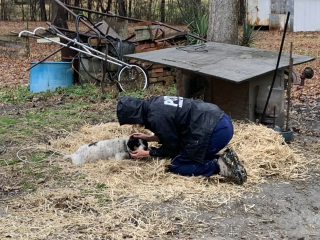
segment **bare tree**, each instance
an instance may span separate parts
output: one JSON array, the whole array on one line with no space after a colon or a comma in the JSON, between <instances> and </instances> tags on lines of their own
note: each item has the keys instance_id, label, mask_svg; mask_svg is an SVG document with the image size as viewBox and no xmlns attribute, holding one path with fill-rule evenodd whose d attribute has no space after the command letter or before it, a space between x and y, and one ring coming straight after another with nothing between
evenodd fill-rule
<instances>
[{"instance_id":1,"label":"bare tree","mask_svg":"<svg viewBox=\"0 0 320 240\"><path fill-rule=\"evenodd\" d=\"M132 17L132 0L129 0L128 9L128 16L131 17Z\"/></svg>"},{"instance_id":2,"label":"bare tree","mask_svg":"<svg viewBox=\"0 0 320 240\"><path fill-rule=\"evenodd\" d=\"M207 38L210 41L220 42L232 44L238 44L238 27L239 11L240 7L239 0L209 0L209 22Z\"/></svg>"},{"instance_id":3,"label":"bare tree","mask_svg":"<svg viewBox=\"0 0 320 240\"><path fill-rule=\"evenodd\" d=\"M93 1L92 0L88 0L87 3L87 8L90 10L92 10ZM92 20L92 13L89 12L88 15L88 19L91 20Z\"/></svg>"},{"instance_id":4,"label":"bare tree","mask_svg":"<svg viewBox=\"0 0 320 240\"><path fill-rule=\"evenodd\" d=\"M47 21L47 18L45 6L45 0L40 0L40 5L41 17L41 21Z\"/></svg>"},{"instance_id":5,"label":"bare tree","mask_svg":"<svg viewBox=\"0 0 320 240\"><path fill-rule=\"evenodd\" d=\"M126 5L125 0L117 0L118 4L118 11L119 15L123 16L127 16L126 11Z\"/></svg>"},{"instance_id":6,"label":"bare tree","mask_svg":"<svg viewBox=\"0 0 320 240\"><path fill-rule=\"evenodd\" d=\"M7 5L6 0L1 0L1 20L8 20L7 11L8 13L7 9Z\"/></svg>"},{"instance_id":7,"label":"bare tree","mask_svg":"<svg viewBox=\"0 0 320 240\"><path fill-rule=\"evenodd\" d=\"M68 17L68 12L55 1L53 0L51 0L52 6L51 10L52 12L51 17L52 15L52 24L56 26L68 29L67 19ZM64 2L64 0L61 1Z\"/></svg>"},{"instance_id":8,"label":"bare tree","mask_svg":"<svg viewBox=\"0 0 320 240\"><path fill-rule=\"evenodd\" d=\"M149 3L148 7L147 20L151 20L152 8L152 2L154 1L150 0L149 1L148 5Z\"/></svg>"},{"instance_id":9,"label":"bare tree","mask_svg":"<svg viewBox=\"0 0 320 240\"><path fill-rule=\"evenodd\" d=\"M159 21L164 22L165 22L165 0L161 0L160 9L160 16L161 14L160 18L161 20Z\"/></svg>"},{"instance_id":10,"label":"bare tree","mask_svg":"<svg viewBox=\"0 0 320 240\"><path fill-rule=\"evenodd\" d=\"M107 5L106 11L107 13L111 10L112 0L108 0Z\"/></svg>"},{"instance_id":11,"label":"bare tree","mask_svg":"<svg viewBox=\"0 0 320 240\"><path fill-rule=\"evenodd\" d=\"M30 20L32 21L36 21L36 1L32 0L30 0Z\"/></svg>"}]
</instances>

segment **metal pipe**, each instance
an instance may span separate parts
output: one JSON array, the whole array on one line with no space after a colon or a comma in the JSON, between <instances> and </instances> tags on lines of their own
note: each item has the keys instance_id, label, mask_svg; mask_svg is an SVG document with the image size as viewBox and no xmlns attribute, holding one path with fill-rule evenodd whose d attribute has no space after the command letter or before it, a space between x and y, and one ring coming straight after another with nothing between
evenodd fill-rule
<instances>
[{"instance_id":1,"label":"metal pipe","mask_svg":"<svg viewBox=\"0 0 320 240\"><path fill-rule=\"evenodd\" d=\"M31 34L32 35L45 39L63 46L85 54L90 56L95 57L106 62L105 58L101 57L90 52L90 50L105 57L112 59L106 61L114 64L115 64L119 66L124 66L122 65L130 66L130 65L117 59L107 55L95 49L89 47L83 44L69 38L63 35L61 35L57 33L55 34L61 38L65 39L82 47L86 50L85 51L68 45L54 40L40 35L35 32L40 29L42 30L46 30L46 29L42 27L38 27L32 32L24 30L19 33L19 37L21 37L23 33Z\"/></svg>"},{"instance_id":2,"label":"metal pipe","mask_svg":"<svg viewBox=\"0 0 320 240\"><path fill-rule=\"evenodd\" d=\"M66 10L75 17L79 16L76 14L68 8L65 5L65 4L58 0L54 0L54 1ZM101 39L101 35L100 35L99 31L98 31L90 25L87 22L80 18L80 21L90 29L95 32L98 36L99 39Z\"/></svg>"},{"instance_id":3,"label":"metal pipe","mask_svg":"<svg viewBox=\"0 0 320 240\"><path fill-rule=\"evenodd\" d=\"M144 22L145 20L121 16L113 13L104 13L96 11L78 7L73 6L65 4L64 6L70 8L70 9L79 10L83 11L97 14L110 17L116 17L122 19L138 22ZM167 27L178 32L184 32L184 31L161 22L155 21L157 22L151 22L153 26L154 25L158 25ZM205 39L190 33L185 33L188 35L197 39L207 42L207 40ZM57 1L59 0L54 0Z\"/></svg>"},{"instance_id":4,"label":"metal pipe","mask_svg":"<svg viewBox=\"0 0 320 240\"><path fill-rule=\"evenodd\" d=\"M288 12L285 26L283 36L279 53L276 68L274 74L273 80L270 88L266 103L260 120L260 124L262 122L267 108L269 103L270 98L273 88L276 78L277 73L278 71L281 55L284 43L286 33L289 20L290 14L290 12Z\"/></svg>"},{"instance_id":5,"label":"metal pipe","mask_svg":"<svg viewBox=\"0 0 320 240\"><path fill-rule=\"evenodd\" d=\"M56 50L49 55L39 61L35 64L28 68L26 71L29 71L30 70L39 64L46 60L60 51L66 47L64 46L62 46L62 47L57 50ZM61 34L62 34L62 32L58 30L60 30L61 29L53 25L49 22L45 23L50 27L54 29L57 32ZM73 31L66 29L60 28L64 31L73 32ZM67 45L71 43L72 42L68 42Z\"/></svg>"}]
</instances>

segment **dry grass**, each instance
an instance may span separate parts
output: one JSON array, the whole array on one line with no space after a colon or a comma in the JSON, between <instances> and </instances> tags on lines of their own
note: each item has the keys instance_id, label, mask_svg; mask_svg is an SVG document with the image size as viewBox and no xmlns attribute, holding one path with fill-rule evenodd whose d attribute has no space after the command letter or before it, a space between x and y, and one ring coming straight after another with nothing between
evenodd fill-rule
<instances>
[{"instance_id":1,"label":"dry grass","mask_svg":"<svg viewBox=\"0 0 320 240\"><path fill-rule=\"evenodd\" d=\"M79 166L74 166L58 157L52 159L47 164L46 169L62 168L58 174L38 181L37 191L27 190L18 198L0 200L0 238L23 239L148 239L152 238L172 239L174 234L196 233L206 226L205 222L197 221L198 210L210 211L212 218L219 218L218 207L248 196L250 192L254 193L259 191L259 184L265 182L270 178L282 181L292 181L305 180L311 168L318 167L320 150L317 143L304 145L299 142L291 145L284 144L281 136L272 130L253 124L235 123L235 135L230 144L236 151L248 172L248 182L243 186L234 185L218 176L208 178L198 177L184 177L165 172L170 163L169 159L146 159L135 161L102 160ZM121 127L113 123L94 126L86 125L77 132L70 133L67 137L52 142L52 147L67 154L73 152L81 145L100 140L124 136L136 131L127 126ZM33 38L31 42L31 58L8 57L2 56L0 67L3 73L0 79L1 83L27 84L29 80L25 69L30 66L30 62L41 59L60 46L53 44L37 44ZM294 53L319 57L319 33L289 33L287 37L284 52L288 52L290 40L294 42ZM305 66L313 66L316 75L313 80L308 80L305 87L295 89L295 96L305 95L319 97L319 59L311 63L295 67L300 74ZM256 45L259 48L278 51L280 46L282 31L261 32L260 38ZM0 177L8 180L10 190L22 188L20 183L10 182L17 173L9 166L1 168ZM7 23L1 25L2 32L8 32L3 27L18 32L23 29L23 24ZM29 25L31 29L44 24L36 22ZM23 162L14 167L25 167ZM58 59L61 54L57 54L52 60ZM0 186L6 191L6 186Z\"/></svg>"},{"instance_id":2,"label":"dry grass","mask_svg":"<svg viewBox=\"0 0 320 240\"><path fill-rule=\"evenodd\" d=\"M271 129L253 124L235 123L235 135L230 145L235 149L248 172L248 182L243 186L234 185L218 176L213 176L209 178L199 177L185 177L169 173L165 170L171 161L165 159L119 160L101 160L74 167L70 162L65 162L58 158L50 163L64 169L59 173L64 183L57 184L52 178L34 192L25 195L17 199L5 202L6 206L6 217L2 219L0 227L1 237L10 236L16 239L121 239L125 238L142 239L154 238L169 239L175 234L195 231L205 223L195 221L196 212L200 209L214 212L219 206L246 196L247 193L259 191L258 184L271 177L284 181L306 179L309 165L318 160L308 161L300 154L294 152L288 145L284 144L282 137ZM103 139L125 136L139 130L126 126L120 127L116 122L94 126L85 126L77 132L71 133L65 138L52 142L52 147L62 152L67 153L73 152L81 145ZM219 215L213 213L213 218Z\"/></svg>"}]
</instances>

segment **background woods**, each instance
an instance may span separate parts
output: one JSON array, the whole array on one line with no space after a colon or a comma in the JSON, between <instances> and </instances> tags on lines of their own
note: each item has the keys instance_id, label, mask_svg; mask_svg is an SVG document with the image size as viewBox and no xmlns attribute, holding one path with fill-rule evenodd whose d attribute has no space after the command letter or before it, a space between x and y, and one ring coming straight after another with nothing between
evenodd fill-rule
<instances>
[{"instance_id":1,"label":"background woods","mask_svg":"<svg viewBox=\"0 0 320 240\"><path fill-rule=\"evenodd\" d=\"M205 8L208 12L208 0L63 0L67 4L96 11L106 12L110 11L120 15L141 19L165 22L174 23L185 23L186 17L195 15L198 16ZM53 19L57 17L57 7L53 0L0 0L0 20L47 21L53 21ZM92 20L96 20L99 16L93 13L87 13L78 11L79 14L84 14ZM66 15L67 20L73 20L73 16L65 14L61 14L59 11L59 17L65 17L61 15Z\"/></svg>"}]
</instances>

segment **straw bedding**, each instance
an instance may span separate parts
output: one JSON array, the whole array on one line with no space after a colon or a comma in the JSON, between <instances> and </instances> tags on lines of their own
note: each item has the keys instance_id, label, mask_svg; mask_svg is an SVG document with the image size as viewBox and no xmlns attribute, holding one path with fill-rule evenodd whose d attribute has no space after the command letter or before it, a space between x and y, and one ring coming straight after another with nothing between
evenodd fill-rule
<instances>
[{"instance_id":1,"label":"straw bedding","mask_svg":"<svg viewBox=\"0 0 320 240\"><path fill-rule=\"evenodd\" d=\"M134 239L155 238L170 238L173 234L199 230L203 224L194 220L198 210L213 211L221 205L245 197L248 192L259 191L258 183L262 183L271 177L286 181L291 180L298 180L306 178L309 166L313 161L305 159L303 155L295 152L287 145L283 143L283 138L277 133L263 126L235 122L235 135L229 145L237 152L248 173L248 182L243 186L238 186L231 183L218 176L213 176L209 178L197 177L183 177L166 172L166 168L170 163L170 159L114 160L101 160L79 166L64 161L60 158L54 160L49 164L56 164L64 169L60 172L61 182L52 179L41 186L36 191L6 203L6 213L5 218L0 219L0 237L9 236L13 238L52 239L117 239L130 238ZM77 132L70 133L66 138L59 139L51 143L52 147L66 154L76 151L79 146L104 139L126 136L133 132L142 131L128 126L119 126L116 122L94 126L85 125Z\"/></svg>"}]
</instances>

